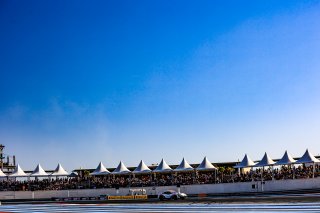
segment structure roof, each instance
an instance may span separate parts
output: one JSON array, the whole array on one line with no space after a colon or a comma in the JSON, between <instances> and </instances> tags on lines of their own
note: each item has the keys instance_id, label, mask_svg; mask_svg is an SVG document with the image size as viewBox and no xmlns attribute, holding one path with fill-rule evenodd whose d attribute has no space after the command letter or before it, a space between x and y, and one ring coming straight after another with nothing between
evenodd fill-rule
<instances>
[{"instance_id":1,"label":"structure roof","mask_svg":"<svg viewBox=\"0 0 320 213\"><path fill-rule=\"evenodd\" d=\"M213 170L217 169L216 167L212 165L212 163L206 158L208 157L204 157L203 161L201 163L196 169L197 170Z\"/></svg>"},{"instance_id":2,"label":"structure roof","mask_svg":"<svg viewBox=\"0 0 320 213\"><path fill-rule=\"evenodd\" d=\"M39 177L48 176L48 172L47 174L43 168L42 168L40 164L39 163L33 172L32 172L30 176L33 177Z\"/></svg>"},{"instance_id":3,"label":"structure roof","mask_svg":"<svg viewBox=\"0 0 320 213\"><path fill-rule=\"evenodd\" d=\"M126 167L122 161L121 160L118 166L112 173L113 174L124 174L132 172Z\"/></svg>"},{"instance_id":4,"label":"structure roof","mask_svg":"<svg viewBox=\"0 0 320 213\"><path fill-rule=\"evenodd\" d=\"M105 166L104 166L102 162L100 162L96 169L89 175L103 175L110 174L110 171L107 170Z\"/></svg>"},{"instance_id":5,"label":"structure roof","mask_svg":"<svg viewBox=\"0 0 320 213\"><path fill-rule=\"evenodd\" d=\"M52 174L49 175L53 176L68 176L69 174L62 166L59 162L56 168Z\"/></svg>"},{"instance_id":6,"label":"structure roof","mask_svg":"<svg viewBox=\"0 0 320 213\"><path fill-rule=\"evenodd\" d=\"M240 163L233 167L236 168L242 168L249 167L253 167L255 164L247 154L246 153L243 159Z\"/></svg>"},{"instance_id":7,"label":"structure roof","mask_svg":"<svg viewBox=\"0 0 320 213\"><path fill-rule=\"evenodd\" d=\"M12 177L24 177L28 176L26 174L22 169L18 163L15 169L9 176Z\"/></svg>"},{"instance_id":8,"label":"structure roof","mask_svg":"<svg viewBox=\"0 0 320 213\"><path fill-rule=\"evenodd\" d=\"M166 163L164 159L162 159L160 163L153 171L154 172L168 172L172 171L172 168Z\"/></svg>"},{"instance_id":9,"label":"structure roof","mask_svg":"<svg viewBox=\"0 0 320 213\"><path fill-rule=\"evenodd\" d=\"M77 172L74 171L72 172L67 176L70 177L78 177L79 176Z\"/></svg>"},{"instance_id":10,"label":"structure roof","mask_svg":"<svg viewBox=\"0 0 320 213\"><path fill-rule=\"evenodd\" d=\"M141 160L138 166L133 172L134 173L150 173L151 171L150 167L149 169L148 166L143 162L145 161Z\"/></svg>"},{"instance_id":11,"label":"structure roof","mask_svg":"<svg viewBox=\"0 0 320 213\"><path fill-rule=\"evenodd\" d=\"M254 165L256 167L260 167L269 166L275 164L275 163L269 155L265 152L265 153L263 157L260 162Z\"/></svg>"},{"instance_id":12,"label":"structure roof","mask_svg":"<svg viewBox=\"0 0 320 213\"><path fill-rule=\"evenodd\" d=\"M0 177L6 177L7 176L0 168Z\"/></svg>"},{"instance_id":13,"label":"structure roof","mask_svg":"<svg viewBox=\"0 0 320 213\"><path fill-rule=\"evenodd\" d=\"M297 165L299 163L316 163L320 162L320 161L311 154L308 150L309 149L307 149L303 156L298 160L296 161Z\"/></svg>"},{"instance_id":14,"label":"structure roof","mask_svg":"<svg viewBox=\"0 0 320 213\"><path fill-rule=\"evenodd\" d=\"M184 159L186 158L183 158L179 166L175 169L173 170L176 171L191 171L195 169L187 162L188 161Z\"/></svg>"},{"instance_id":15,"label":"structure roof","mask_svg":"<svg viewBox=\"0 0 320 213\"><path fill-rule=\"evenodd\" d=\"M275 163L275 165L285 165L292 164L296 162L296 160L294 160L292 156L286 151L285 152L283 156L280 160Z\"/></svg>"}]
</instances>

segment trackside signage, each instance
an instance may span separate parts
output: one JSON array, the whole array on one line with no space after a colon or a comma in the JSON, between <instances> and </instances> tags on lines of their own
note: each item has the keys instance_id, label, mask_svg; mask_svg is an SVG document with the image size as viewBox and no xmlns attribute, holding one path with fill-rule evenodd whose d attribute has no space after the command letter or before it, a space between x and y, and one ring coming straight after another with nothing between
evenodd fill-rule
<instances>
[{"instance_id":1,"label":"trackside signage","mask_svg":"<svg viewBox=\"0 0 320 213\"><path fill-rule=\"evenodd\" d=\"M108 196L108 200L131 200L146 199L149 197L146 195L128 195L126 196Z\"/></svg>"}]
</instances>

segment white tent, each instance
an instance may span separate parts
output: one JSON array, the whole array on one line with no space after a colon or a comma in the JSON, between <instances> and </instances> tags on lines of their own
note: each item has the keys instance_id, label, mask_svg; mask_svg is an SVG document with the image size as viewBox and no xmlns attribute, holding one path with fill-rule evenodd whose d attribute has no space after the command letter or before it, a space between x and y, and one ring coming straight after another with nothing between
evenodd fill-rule
<instances>
[{"instance_id":1,"label":"white tent","mask_svg":"<svg viewBox=\"0 0 320 213\"><path fill-rule=\"evenodd\" d=\"M275 163L275 165L285 165L292 164L296 162L290 154L286 151L285 152L283 156L280 160Z\"/></svg>"},{"instance_id":2,"label":"white tent","mask_svg":"<svg viewBox=\"0 0 320 213\"><path fill-rule=\"evenodd\" d=\"M293 173L292 177L294 180L295 176L295 172L294 165L293 164L297 161L295 160L294 160L292 156L286 151L285 152L283 156L279 161L274 164L275 165L291 165L291 164L293 165L292 168L292 175Z\"/></svg>"},{"instance_id":3,"label":"white tent","mask_svg":"<svg viewBox=\"0 0 320 213\"><path fill-rule=\"evenodd\" d=\"M309 149L307 149L303 156L298 160L296 162L297 164L306 163L316 163L320 162L320 161L311 154L308 150Z\"/></svg>"},{"instance_id":4,"label":"white tent","mask_svg":"<svg viewBox=\"0 0 320 213\"><path fill-rule=\"evenodd\" d=\"M62 166L60 163L58 165L52 174L49 175L51 176L68 176L69 174Z\"/></svg>"},{"instance_id":5,"label":"white tent","mask_svg":"<svg viewBox=\"0 0 320 213\"><path fill-rule=\"evenodd\" d=\"M24 177L28 176L26 174L22 169L18 163L15 169L9 176L10 177Z\"/></svg>"},{"instance_id":6,"label":"white tent","mask_svg":"<svg viewBox=\"0 0 320 213\"><path fill-rule=\"evenodd\" d=\"M168 172L172 171L172 167L171 169L170 166L166 163L164 159L162 159L160 163L156 168L156 169L153 170L153 172Z\"/></svg>"},{"instance_id":7,"label":"white tent","mask_svg":"<svg viewBox=\"0 0 320 213\"><path fill-rule=\"evenodd\" d=\"M0 168L0 177L6 177L7 176Z\"/></svg>"},{"instance_id":8,"label":"white tent","mask_svg":"<svg viewBox=\"0 0 320 213\"><path fill-rule=\"evenodd\" d=\"M203 161L201 163L196 169L197 170L203 170L201 171L210 170L216 170L217 168L213 166L211 162L206 158L208 157L204 157Z\"/></svg>"},{"instance_id":9,"label":"white tent","mask_svg":"<svg viewBox=\"0 0 320 213\"><path fill-rule=\"evenodd\" d=\"M307 149L303 156L298 160L296 162L297 164L302 163L313 163L313 173L312 177L314 178L315 174L315 163L319 163L320 161L316 158L310 153L309 153L308 149Z\"/></svg>"},{"instance_id":10,"label":"white tent","mask_svg":"<svg viewBox=\"0 0 320 213\"><path fill-rule=\"evenodd\" d=\"M106 175L110 173L103 164L104 163L100 162L96 169L89 175L91 175L95 176L96 175Z\"/></svg>"},{"instance_id":11,"label":"white tent","mask_svg":"<svg viewBox=\"0 0 320 213\"><path fill-rule=\"evenodd\" d=\"M246 153L243 159L240 163L233 167L236 168L240 168L253 167L255 164L247 154Z\"/></svg>"},{"instance_id":12,"label":"white tent","mask_svg":"<svg viewBox=\"0 0 320 213\"><path fill-rule=\"evenodd\" d=\"M173 170L177 172L182 171L191 171L195 169L183 158L179 166L175 169Z\"/></svg>"},{"instance_id":13,"label":"white tent","mask_svg":"<svg viewBox=\"0 0 320 213\"><path fill-rule=\"evenodd\" d=\"M254 167L261 167L274 165L275 163L265 151L265 153L263 157L260 162L254 165Z\"/></svg>"},{"instance_id":14,"label":"white tent","mask_svg":"<svg viewBox=\"0 0 320 213\"><path fill-rule=\"evenodd\" d=\"M112 173L113 174L126 174L131 172L124 164L124 162L123 164L121 160L118 166Z\"/></svg>"},{"instance_id":15,"label":"white tent","mask_svg":"<svg viewBox=\"0 0 320 213\"><path fill-rule=\"evenodd\" d=\"M138 166L138 167L132 172L136 174L141 173L150 173L151 171L150 167L149 169L148 166L143 162L145 161L141 160Z\"/></svg>"},{"instance_id":16,"label":"white tent","mask_svg":"<svg viewBox=\"0 0 320 213\"><path fill-rule=\"evenodd\" d=\"M32 172L30 176L33 177L41 177L48 176L48 175L43 168L42 168L40 164L39 163L33 172Z\"/></svg>"}]
</instances>

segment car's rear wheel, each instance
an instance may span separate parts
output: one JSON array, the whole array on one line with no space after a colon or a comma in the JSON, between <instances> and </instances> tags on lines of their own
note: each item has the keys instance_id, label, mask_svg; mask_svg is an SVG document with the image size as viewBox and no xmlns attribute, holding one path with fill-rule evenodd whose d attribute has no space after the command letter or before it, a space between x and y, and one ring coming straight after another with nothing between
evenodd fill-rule
<instances>
[{"instance_id":1,"label":"car's rear wheel","mask_svg":"<svg viewBox=\"0 0 320 213\"><path fill-rule=\"evenodd\" d=\"M173 200L177 200L178 198L175 194L172 198Z\"/></svg>"},{"instance_id":2,"label":"car's rear wheel","mask_svg":"<svg viewBox=\"0 0 320 213\"><path fill-rule=\"evenodd\" d=\"M158 198L162 201L164 200L164 196L162 195Z\"/></svg>"}]
</instances>

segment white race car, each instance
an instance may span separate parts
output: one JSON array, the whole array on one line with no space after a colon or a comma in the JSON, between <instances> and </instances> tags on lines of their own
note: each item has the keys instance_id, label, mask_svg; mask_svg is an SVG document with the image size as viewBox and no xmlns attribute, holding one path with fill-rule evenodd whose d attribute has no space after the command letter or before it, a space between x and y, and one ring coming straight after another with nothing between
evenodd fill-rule
<instances>
[{"instance_id":1,"label":"white race car","mask_svg":"<svg viewBox=\"0 0 320 213\"><path fill-rule=\"evenodd\" d=\"M173 190L168 190L158 195L158 198L161 200L171 200L171 199L175 200L179 199L183 199L187 198L187 195L184 193L180 193Z\"/></svg>"}]
</instances>

